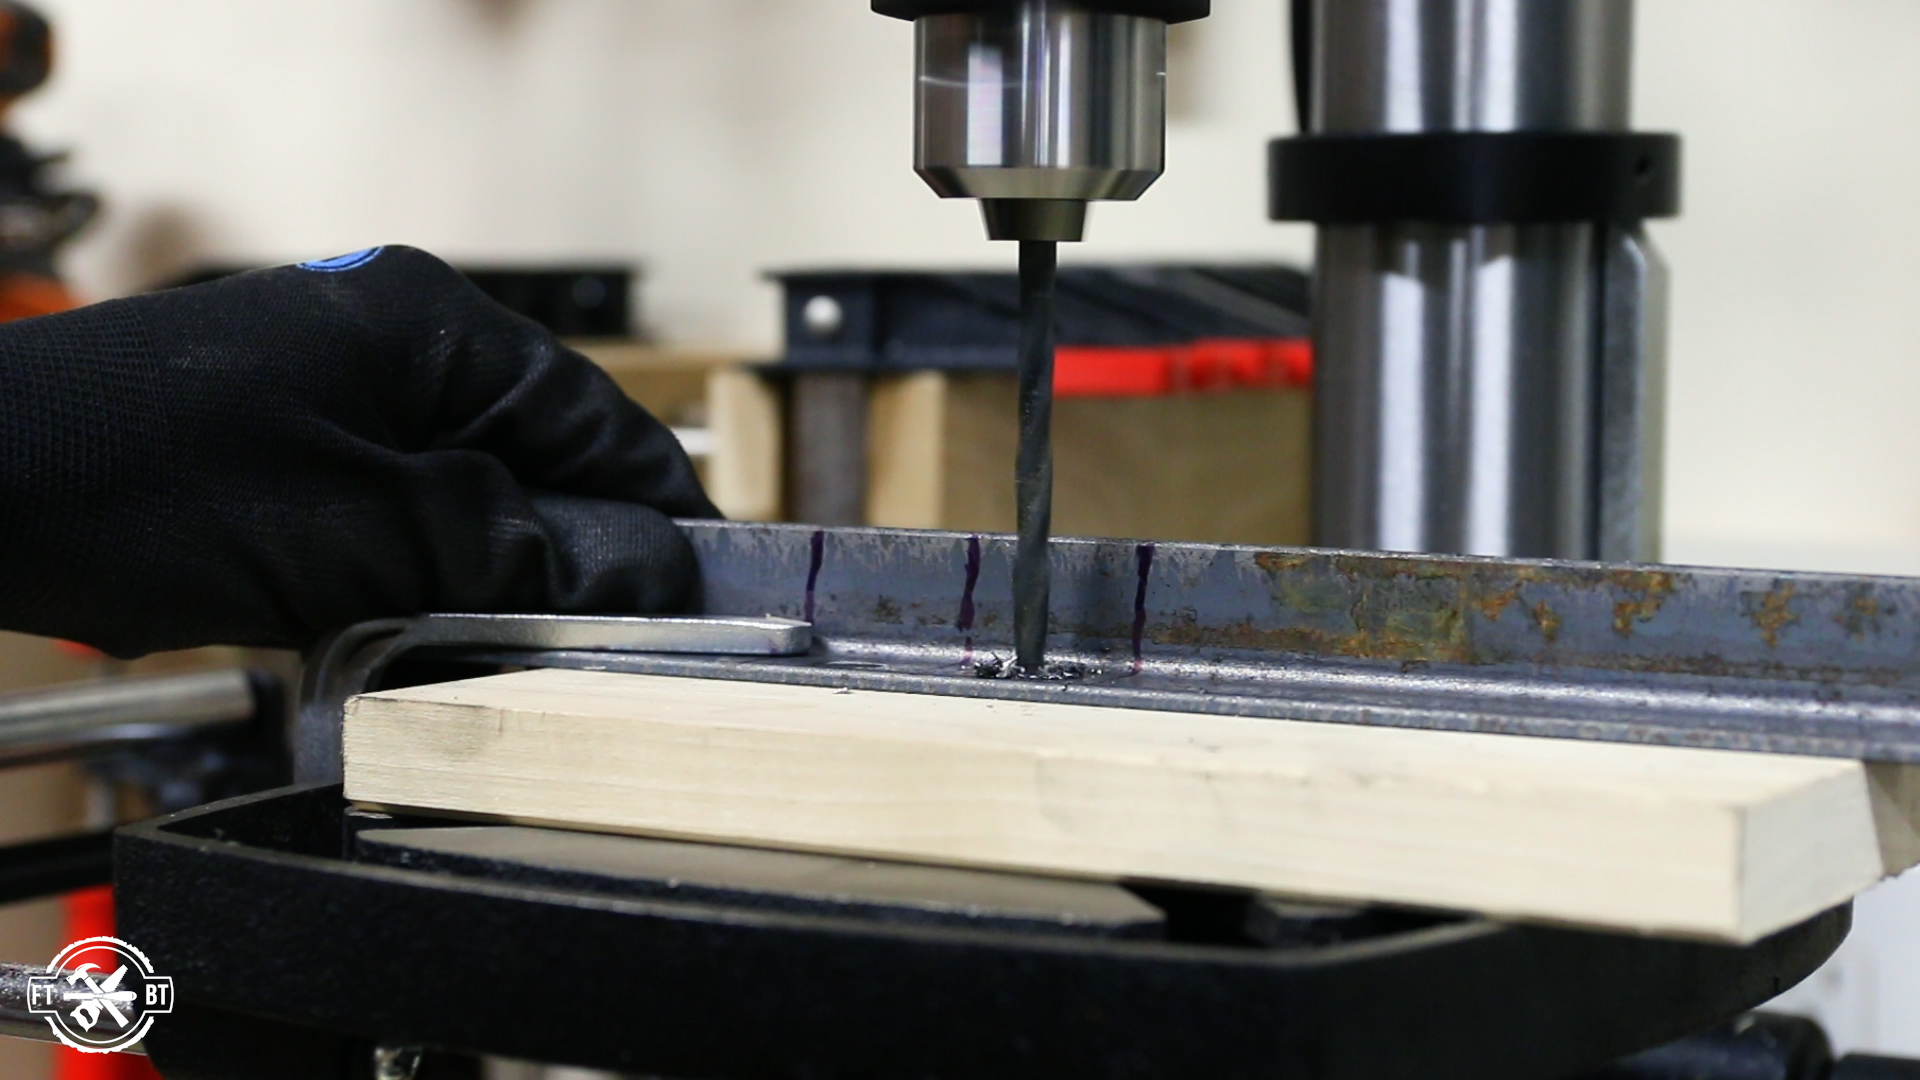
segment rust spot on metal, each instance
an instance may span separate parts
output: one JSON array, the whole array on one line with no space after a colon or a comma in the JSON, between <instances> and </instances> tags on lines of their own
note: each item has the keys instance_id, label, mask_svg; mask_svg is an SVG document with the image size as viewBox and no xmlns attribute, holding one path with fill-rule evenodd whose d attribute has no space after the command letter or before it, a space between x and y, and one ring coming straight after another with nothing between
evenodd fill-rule
<instances>
[{"instance_id":1,"label":"rust spot on metal","mask_svg":"<svg viewBox=\"0 0 1920 1080\"><path fill-rule=\"evenodd\" d=\"M1355 599L1353 591L1338 580L1330 580L1325 575L1299 574L1280 578L1277 583L1277 598L1285 607L1303 614L1316 616L1350 611Z\"/></svg>"},{"instance_id":2,"label":"rust spot on metal","mask_svg":"<svg viewBox=\"0 0 1920 1080\"><path fill-rule=\"evenodd\" d=\"M1461 609L1452 605L1433 608L1397 607L1389 609L1380 629L1373 637L1389 649L1395 657L1405 659L1446 659L1467 660L1471 658L1471 649L1461 633L1463 622Z\"/></svg>"},{"instance_id":3,"label":"rust spot on metal","mask_svg":"<svg viewBox=\"0 0 1920 1080\"><path fill-rule=\"evenodd\" d=\"M1146 635L1157 644L1192 647L1256 651L1277 651L1397 661L1437 661L1472 663L1472 647L1466 636L1460 608L1454 605L1411 605L1399 608L1390 602L1377 609L1379 617L1369 619L1359 610L1349 629L1258 625L1252 617L1225 624L1202 625L1193 611L1183 612L1177 619L1146 627Z\"/></svg>"},{"instance_id":4,"label":"rust spot on metal","mask_svg":"<svg viewBox=\"0 0 1920 1080\"><path fill-rule=\"evenodd\" d=\"M1479 599L1477 606L1487 621L1497 621L1505 610L1519 599L1521 584L1517 582L1507 588L1491 593Z\"/></svg>"},{"instance_id":5,"label":"rust spot on metal","mask_svg":"<svg viewBox=\"0 0 1920 1080\"><path fill-rule=\"evenodd\" d=\"M1255 553L1253 557L1256 566L1269 574L1278 575L1306 568L1313 560L1315 556L1275 551L1261 551Z\"/></svg>"},{"instance_id":6,"label":"rust spot on metal","mask_svg":"<svg viewBox=\"0 0 1920 1080\"><path fill-rule=\"evenodd\" d=\"M1468 581L1477 575L1478 565L1424 557L1398 557L1391 555L1369 554L1364 556L1336 555L1330 559L1336 572L1353 581L1403 578L1418 581L1447 580Z\"/></svg>"},{"instance_id":7,"label":"rust spot on metal","mask_svg":"<svg viewBox=\"0 0 1920 1080\"><path fill-rule=\"evenodd\" d=\"M1865 587L1857 587L1851 596L1845 609L1833 617L1833 621L1844 629L1853 638L1864 639L1869 632L1878 634L1880 630L1880 619L1883 614L1881 602Z\"/></svg>"},{"instance_id":8,"label":"rust spot on metal","mask_svg":"<svg viewBox=\"0 0 1920 1080\"><path fill-rule=\"evenodd\" d=\"M1749 616L1758 628L1769 647L1777 647L1780 632L1785 626L1799 621L1799 617L1790 610L1790 604L1796 590L1795 583L1782 581L1755 603L1750 603Z\"/></svg>"},{"instance_id":9,"label":"rust spot on metal","mask_svg":"<svg viewBox=\"0 0 1920 1080\"><path fill-rule=\"evenodd\" d=\"M1675 591L1674 574L1664 571L1617 570L1609 572L1608 577L1612 585L1628 594L1628 598L1614 604L1613 630L1624 638L1632 635L1635 623L1645 623L1655 617L1665 602Z\"/></svg>"},{"instance_id":10,"label":"rust spot on metal","mask_svg":"<svg viewBox=\"0 0 1920 1080\"><path fill-rule=\"evenodd\" d=\"M1531 617L1540 630L1544 639L1549 645L1556 641L1563 622L1562 616L1542 600L1534 605L1530 611Z\"/></svg>"}]
</instances>

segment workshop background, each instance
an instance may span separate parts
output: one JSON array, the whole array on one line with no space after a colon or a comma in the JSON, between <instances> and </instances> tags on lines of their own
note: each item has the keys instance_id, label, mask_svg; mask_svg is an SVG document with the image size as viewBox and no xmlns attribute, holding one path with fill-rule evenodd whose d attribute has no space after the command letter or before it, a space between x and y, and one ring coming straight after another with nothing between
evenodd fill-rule
<instances>
[{"instance_id":1,"label":"workshop background","mask_svg":"<svg viewBox=\"0 0 1920 1080\"><path fill-rule=\"evenodd\" d=\"M777 294L761 272L793 266L1011 266L1012 249L987 245L972 202L935 200L911 170L910 26L871 15L862 0L105 0L35 0L57 26L60 62L51 86L21 106L14 125L34 146L72 149L71 178L105 197L107 213L65 264L77 292L96 299L142 290L197 265L293 261L383 242L411 242L458 261L608 260L642 265L645 330L657 340L771 355L777 347ZM1665 547L1670 560L1920 575L1920 217L1911 196L1920 186L1920 5L1908 0L1641 0L1636 38L1635 126L1686 137L1684 216L1652 230L1674 265ZM1310 259L1311 230L1265 220L1265 142L1294 128L1281 0L1216 0L1213 18L1175 29L1167 174L1139 204L1095 207L1088 240L1066 259ZM1853 940L1790 1001L1819 1015L1842 1048L1920 1054L1920 875L1862 898ZM42 962L60 944L58 915L45 907L6 915L0 936L7 958ZM9 780L0 832L33 832L54 782ZM0 1068L27 1077L39 1059L5 1049Z\"/></svg>"}]
</instances>

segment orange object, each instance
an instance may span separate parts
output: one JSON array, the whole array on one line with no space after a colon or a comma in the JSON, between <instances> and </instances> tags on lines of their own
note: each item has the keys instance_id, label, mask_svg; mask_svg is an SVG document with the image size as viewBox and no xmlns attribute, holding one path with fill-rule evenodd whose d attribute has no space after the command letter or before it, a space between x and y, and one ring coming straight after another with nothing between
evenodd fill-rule
<instances>
[{"instance_id":1,"label":"orange object","mask_svg":"<svg viewBox=\"0 0 1920 1080\"><path fill-rule=\"evenodd\" d=\"M1190 343L1160 346L1062 346L1056 350L1054 387L1056 397L1132 397L1243 389L1305 388L1311 385L1313 370L1312 343L1303 339L1204 339Z\"/></svg>"},{"instance_id":2,"label":"orange object","mask_svg":"<svg viewBox=\"0 0 1920 1080\"><path fill-rule=\"evenodd\" d=\"M83 1053L64 1046L56 1046L54 1080L164 1080L144 1056L130 1054L109 1054ZM113 935L115 926L112 888L108 885L71 893L66 899L67 941L79 941L91 937Z\"/></svg>"},{"instance_id":3,"label":"orange object","mask_svg":"<svg viewBox=\"0 0 1920 1080\"><path fill-rule=\"evenodd\" d=\"M0 274L0 321L9 321L66 311L79 306L77 299L60 282L33 274L21 273Z\"/></svg>"}]
</instances>

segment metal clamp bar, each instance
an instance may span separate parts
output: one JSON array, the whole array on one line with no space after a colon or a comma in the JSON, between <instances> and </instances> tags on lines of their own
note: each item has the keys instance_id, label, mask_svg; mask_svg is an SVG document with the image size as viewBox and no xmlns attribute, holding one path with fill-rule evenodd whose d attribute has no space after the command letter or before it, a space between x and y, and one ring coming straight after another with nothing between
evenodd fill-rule
<instances>
[{"instance_id":1,"label":"metal clamp bar","mask_svg":"<svg viewBox=\"0 0 1920 1080\"><path fill-rule=\"evenodd\" d=\"M781 617L703 616L436 615L372 621L345 629L320 644L308 658L293 742L295 774L297 782L337 781L341 774L341 727L348 698L373 688L379 674L406 651L440 648L739 656L786 656L806 653L812 644L811 623Z\"/></svg>"}]
</instances>

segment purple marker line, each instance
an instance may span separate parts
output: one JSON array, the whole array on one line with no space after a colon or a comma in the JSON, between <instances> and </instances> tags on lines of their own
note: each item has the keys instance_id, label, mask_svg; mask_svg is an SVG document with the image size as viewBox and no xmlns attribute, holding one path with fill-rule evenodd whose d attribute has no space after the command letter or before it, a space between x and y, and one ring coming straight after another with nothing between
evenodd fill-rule
<instances>
[{"instance_id":1,"label":"purple marker line","mask_svg":"<svg viewBox=\"0 0 1920 1080\"><path fill-rule=\"evenodd\" d=\"M812 534L810 546L810 566L806 586L804 612L804 619L811 624L815 617L815 599L817 582L824 560L824 530L818 530Z\"/></svg>"},{"instance_id":2,"label":"purple marker line","mask_svg":"<svg viewBox=\"0 0 1920 1080\"><path fill-rule=\"evenodd\" d=\"M1146 605L1148 584L1155 551L1154 543L1142 543L1136 547L1137 581L1131 644L1133 655L1131 669L1136 674L1142 670L1143 642L1147 614Z\"/></svg>"}]
</instances>

